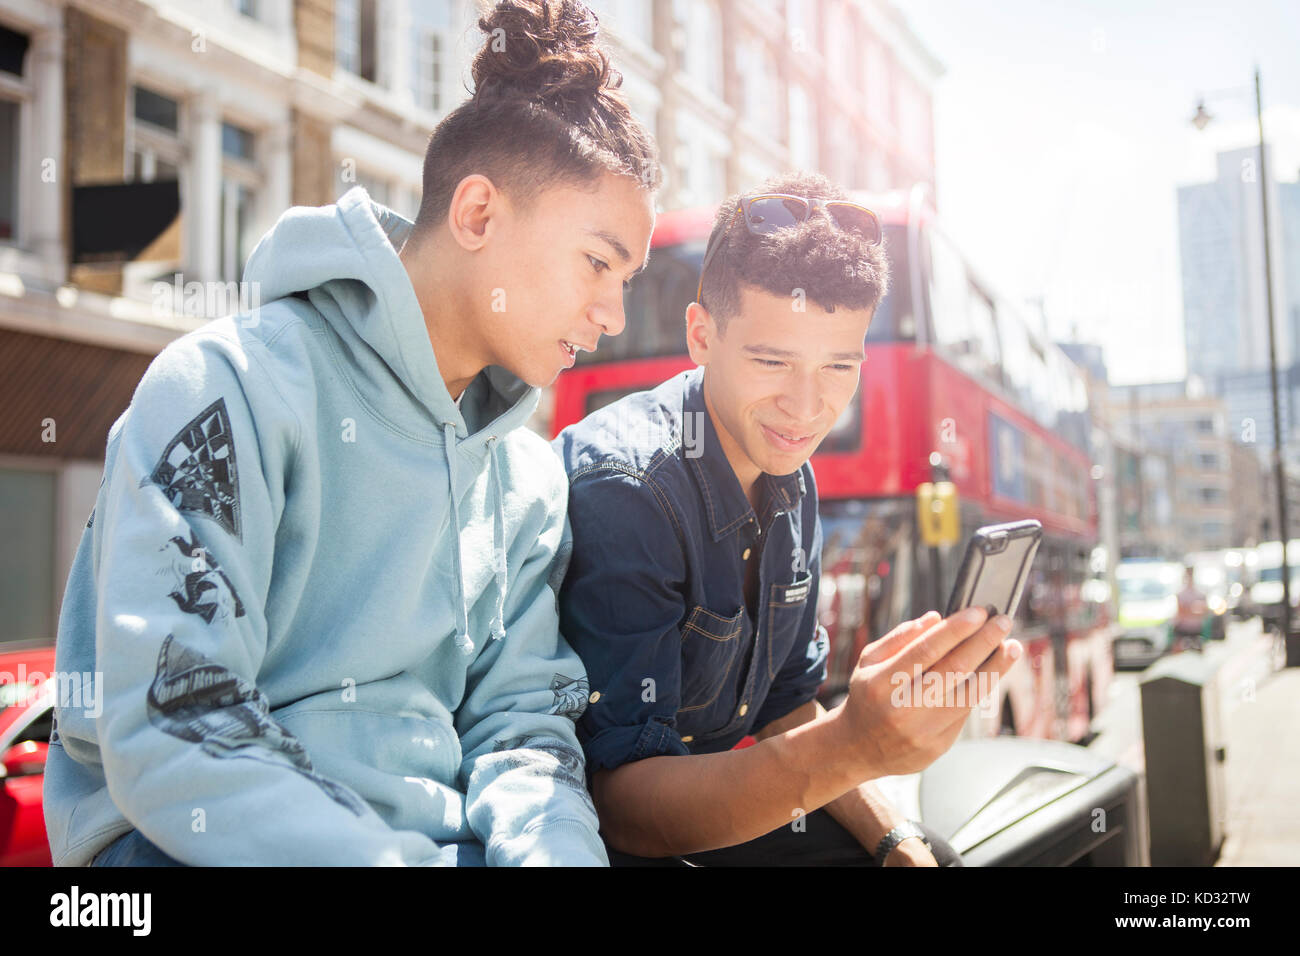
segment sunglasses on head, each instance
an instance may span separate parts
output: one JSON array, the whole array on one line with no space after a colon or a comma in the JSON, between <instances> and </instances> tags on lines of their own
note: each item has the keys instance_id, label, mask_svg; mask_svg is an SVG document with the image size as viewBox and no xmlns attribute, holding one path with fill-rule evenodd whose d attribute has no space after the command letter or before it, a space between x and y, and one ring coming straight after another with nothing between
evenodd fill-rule
<instances>
[{"instance_id":1,"label":"sunglasses on head","mask_svg":"<svg viewBox=\"0 0 1300 956\"><path fill-rule=\"evenodd\" d=\"M755 235L768 235L780 229L796 225L809 219L814 209L820 208L840 229L857 233L871 245L881 243L883 233L878 216L865 206L847 200L808 198L784 194L761 194L741 198L738 208L750 232ZM701 301L704 275L725 234L734 222L734 218L732 223L720 231L707 250L702 264L696 301Z\"/></svg>"}]
</instances>

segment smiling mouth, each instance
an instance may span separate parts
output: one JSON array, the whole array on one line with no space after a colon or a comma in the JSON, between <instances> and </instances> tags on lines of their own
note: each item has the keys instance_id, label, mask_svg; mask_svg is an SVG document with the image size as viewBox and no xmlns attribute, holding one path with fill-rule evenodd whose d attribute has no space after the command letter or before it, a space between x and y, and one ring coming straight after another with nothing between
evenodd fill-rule
<instances>
[{"instance_id":1,"label":"smiling mouth","mask_svg":"<svg viewBox=\"0 0 1300 956\"><path fill-rule=\"evenodd\" d=\"M802 434L782 432L769 426L763 425L764 430L771 436L779 440L777 444L796 448L807 443L814 435L814 433L806 433Z\"/></svg>"}]
</instances>

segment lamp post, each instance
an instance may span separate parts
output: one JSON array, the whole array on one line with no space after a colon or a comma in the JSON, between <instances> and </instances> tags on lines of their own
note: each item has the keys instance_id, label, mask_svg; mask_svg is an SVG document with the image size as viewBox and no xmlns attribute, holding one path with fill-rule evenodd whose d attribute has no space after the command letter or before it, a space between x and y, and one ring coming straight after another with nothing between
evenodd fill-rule
<instances>
[{"instance_id":1,"label":"lamp post","mask_svg":"<svg viewBox=\"0 0 1300 956\"><path fill-rule=\"evenodd\" d=\"M1300 666L1300 635L1293 635L1291 625L1290 569L1288 555L1289 532L1286 477L1282 445L1273 293L1268 194L1267 189L1268 179L1265 150L1260 72L1257 66L1254 75L1254 88L1259 138L1259 175L1263 237L1270 379L1273 423L1273 457L1278 499L1277 504L1280 526L1282 583L1283 587L1282 624L1287 651L1287 666ZM1198 130L1203 130L1212 118L1206 109L1202 98L1191 121Z\"/></svg>"}]
</instances>

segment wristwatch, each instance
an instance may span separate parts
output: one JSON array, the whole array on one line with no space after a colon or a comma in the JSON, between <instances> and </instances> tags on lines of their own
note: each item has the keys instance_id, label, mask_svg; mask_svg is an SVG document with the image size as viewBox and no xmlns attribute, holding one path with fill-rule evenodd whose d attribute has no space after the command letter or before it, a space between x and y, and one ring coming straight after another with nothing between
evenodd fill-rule
<instances>
[{"instance_id":1,"label":"wristwatch","mask_svg":"<svg viewBox=\"0 0 1300 956\"><path fill-rule=\"evenodd\" d=\"M914 821L908 820L895 827L881 839L873 855L879 865L883 866L888 854L903 840L914 837L920 838L928 850L934 851L921 827Z\"/></svg>"}]
</instances>

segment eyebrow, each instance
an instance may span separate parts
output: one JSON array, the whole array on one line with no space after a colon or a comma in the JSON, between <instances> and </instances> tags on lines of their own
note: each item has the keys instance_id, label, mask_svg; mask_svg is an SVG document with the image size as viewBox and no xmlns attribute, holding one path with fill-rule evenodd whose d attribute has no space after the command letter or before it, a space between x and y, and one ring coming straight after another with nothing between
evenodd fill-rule
<instances>
[{"instance_id":1,"label":"eyebrow","mask_svg":"<svg viewBox=\"0 0 1300 956\"><path fill-rule=\"evenodd\" d=\"M624 244L613 234L604 230L589 230L588 234L607 243L615 252L622 262L626 263L632 261L632 257ZM649 261L649 254L632 276L638 275L646 269Z\"/></svg>"},{"instance_id":2,"label":"eyebrow","mask_svg":"<svg viewBox=\"0 0 1300 956\"><path fill-rule=\"evenodd\" d=\"M799 353L768 346L756 345L748 345L743 347L743 351L753 354L788 359L800 358ZM851 361L860 362L865 360L865 352L834 352L829 358L838 361Z\"/></svg>"}]
</instances>

